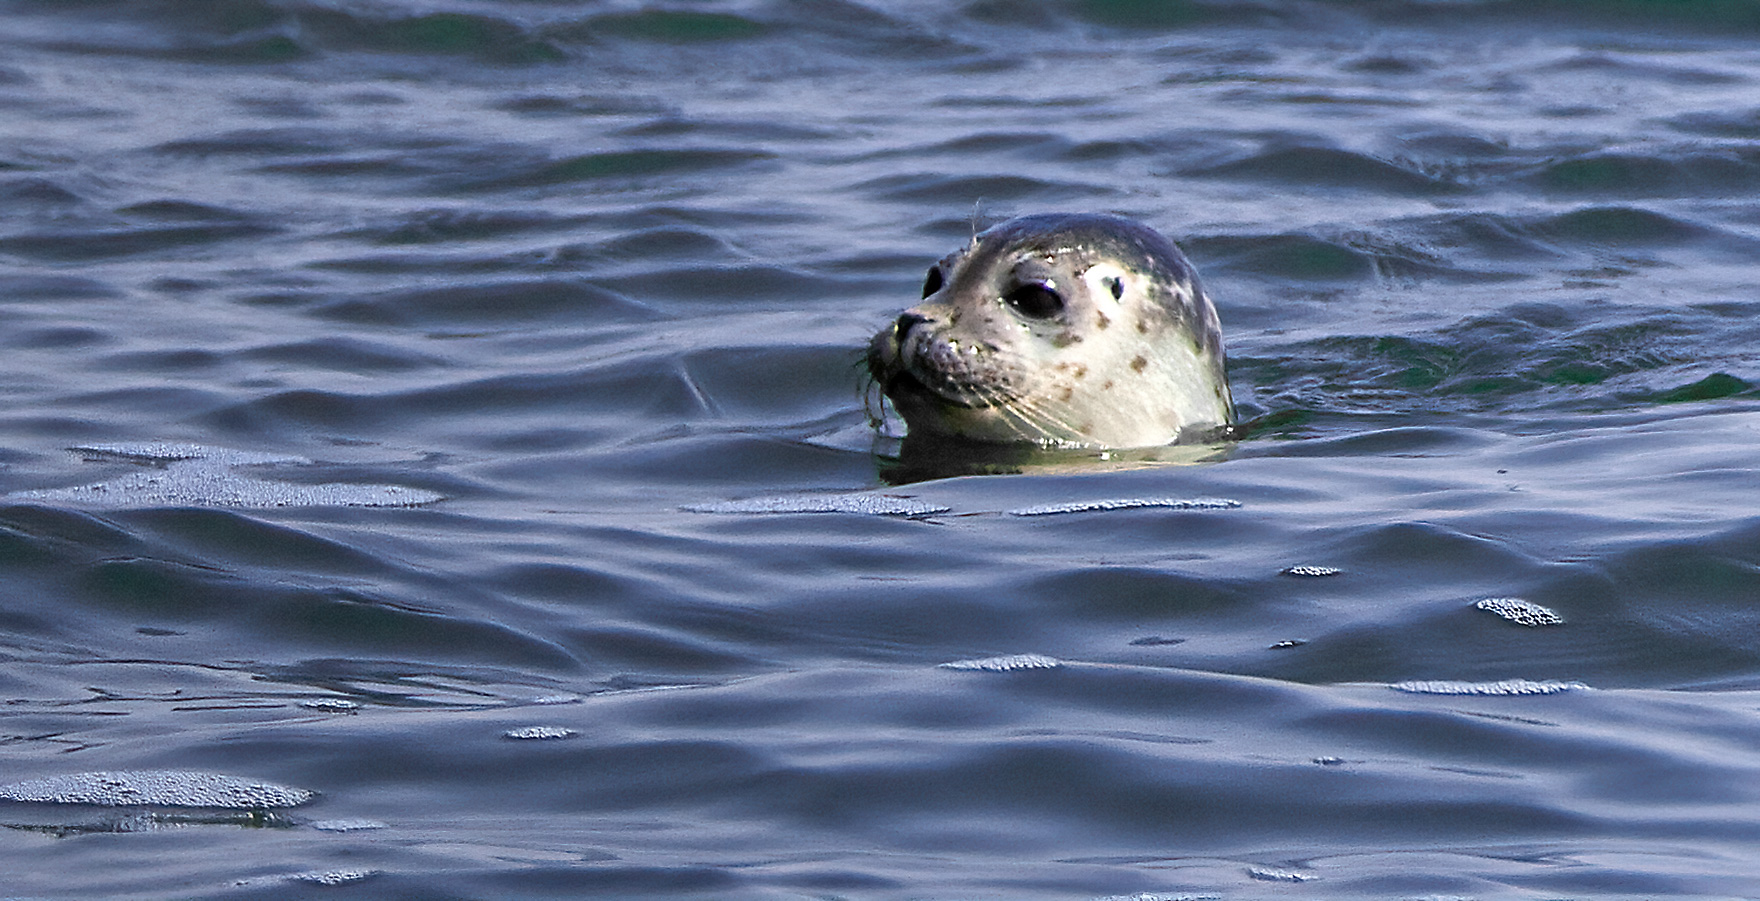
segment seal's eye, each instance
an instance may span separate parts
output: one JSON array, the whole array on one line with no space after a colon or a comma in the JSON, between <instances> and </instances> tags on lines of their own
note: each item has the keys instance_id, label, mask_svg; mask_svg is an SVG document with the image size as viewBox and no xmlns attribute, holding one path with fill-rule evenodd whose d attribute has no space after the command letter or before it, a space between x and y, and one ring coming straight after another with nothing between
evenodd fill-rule
<instances>
[{"instance_id":1,"label":"seal's eye","mask_svg":"<svg viewBox=\"0 0 1760 901\"><path fill-rule=\"evenodd\" d=\"M939 266L932 266L928 271L923 287L923 297L927 298L941 289L944 282Z\"/></svg>"},{"instance_id":2,"label":"seal's eye","mask_svg":"<svg viewBox=\"0 0 1760 901\"><path fill-rule=\"evenodd\" d=\"M1064 308L1064 301L1060 294L1049 285L1038 283L1030 283L1016 287L1003 296L1003 301L1023 316L1036 319L1046 319L1058 315Z\"/></svg>"},{"instance_id":3,"label":"seal's eye","mask_svg":"<svg viewBox=\"0 0 1760 901\"><path fill-rule=\"evenodd\" d=\"M1121 299L1124 289L1122 278L1110 277L1103 280L1115 301Z\"/></svg>"}]
</instances>

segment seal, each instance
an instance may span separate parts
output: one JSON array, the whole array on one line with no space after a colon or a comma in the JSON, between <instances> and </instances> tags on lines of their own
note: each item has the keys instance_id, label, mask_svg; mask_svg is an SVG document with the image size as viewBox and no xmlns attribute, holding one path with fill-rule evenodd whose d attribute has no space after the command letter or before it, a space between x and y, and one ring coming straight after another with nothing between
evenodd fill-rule
<instances>
[{"instance_id":1,"label":"seal","mask_svg":"<svg viewBox=\"0 0 1760 901\"><path fill-rule=\"evenodd\" d=\"M868 371L907 425L909 440L921 437L1070 448L1130 448L1216 440L1234 420L1218 317L1192 266L1173 242L1147 226L1119 217L1097 214L1036 214L1011 219L986 230L929 269L920 304L905 311L872 338L867 356Z\"/></svg>"}]
</instances>

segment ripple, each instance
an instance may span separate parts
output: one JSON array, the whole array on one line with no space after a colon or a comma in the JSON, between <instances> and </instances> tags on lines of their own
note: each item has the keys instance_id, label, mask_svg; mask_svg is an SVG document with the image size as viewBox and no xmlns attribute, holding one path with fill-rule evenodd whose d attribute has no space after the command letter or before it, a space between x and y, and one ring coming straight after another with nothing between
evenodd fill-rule
<instances>
[{"instance_id":1,"label":"ripple","mask_svg":"<svg viewBox=\"0 0 1760 901\"><path fill-rule=\"evenodd\" d=\"M1236 161L1188 170L1185 175L1299 184L1305 186L1366 190L1397 194L1430 194L1459 191L1460 185L1440 175L1424 172L1402 162L1339 148L1314 146L1271 149Z\"/></svg>"},{"instance_id":2,"label":"ripple","mask_svg":"<svg viewBox=\"0 0 1760 901\"><path fill-rule=\"evenodd\" d=\"M491 191L613 182L615 187L631 181L705 174L725 175L734 170L773 160L775 156L769 152L738 148L658 148L594 152L557 160L504 164L494 168L496 175L479 180L461 181L458 186L460 190Z\"/></svg>"},{"instance_id":3,"label":"ripple","mask_svg":"<svg viewBox=\"0 0 1760 901\"><path fill-rule=\"evenodd\" d=\"M1709 111L1698 111L1682 114L1670 120L1672 126L1687 133L1714 137L1753 139L1760 138L1760 109L1748 109L1736 111L1723 110Z\"/></svg>"},{"instance_id":4,"label":"ripple","mask_svg":"<svg viewBox=\"0 0 1760 901\"><path fill-rule=\"evenodd\" d=\"M699 263L688 266L672 268L647 267L638 274L596 278L594 283L642 302L666 300L684 303L711 303L722 304L742 298L761 296L777 301L823 297L837 288L837 280L818 274L767 264L707 265Z\"/></svg>"},{"instance_id":5,"label":"ripple","mask_svg":"<svg viewBox=\"0 0 1760 901\"><path fill-rule=\"evenodd\" d=\"M1653 155L1606 153L1555 162L1543 167L1535 177L1537 186L1550 191L1623 196L1663 195L1676 196L1682 193L1705 193L1720 195L1733 191L1751 190L1760 179L1760 170L1750 161L1728 154Z\"/></svg>"},{"instance_id":6,"label":"ripple","mask_svg":"<svg viewBox=\"0 0 1760 901\"><path fill-rule=\"evenodd\" d=\"M1539 220L1534 225L1536 232L1555 240L1593 245L1610 245L1635 247L1679 244L1703 238L1713 233L1706 227L1651 210L1622 206L1598 206L1584 208Z\"/></svg>"},{"instance_id":7,"label":"ripple","mask_svg":"<svg viewBox=\"0 0 1760 901\"><path fill-rule=\"evenodd\" d=\"M0 238L0 251L38 260L61 262L93 261L176 251L275 234L281 229L266 225L251 223L214 223L216 224L93 230L49 231L21 234Z\"/></svg>"},{"instance_id":8,"label":"ripple","mask_svg":"<svg viewBox=\"0 0 1760 901\"><path fill-rule=\"evenodd\" d=\"M1375 261L1371 255L1342 243L1306 234L1265 236L1227 236L1189 239L1185 244L1209 257L1218 257L1222 266L1293 280L1353 280L1367 278L1375 272Z\"/></svg>"},{"instance_id":9,"label":"ripple","mask_svg":"<svg viewBox=\"0 0 1760 901\"><path fill-rule=\"evenodd\" d=\"M763 22L737 14L680 10L651 9L630 13L617 13L596 16L570 30L592 37L611 37L670 44L691 44L750 40L770 33L770 28Z\"/></svg>"},{"instance_id":10,"label":"ripple","mask_svg":"<svg viewBox=\"0 0 1760 901\"><path fill-rule=\"evenodd\" d=\"M309 126L237 129L220 132L207 137L181 138L156 145L153 150L161 155L206 157L217 156L234 156L253 159L280 157L300 157L339 152L350 145L347 137Z\"/></svg>"},{"instance_id":11,"label":"ripple","mask_svg":"<svg viewBox=\"0 0 1760 901\"><path fill-rule=\"evenodd\" d=\"M1581 309L1522 304L1488 315L1473 317L1426 333L1320 338L1279 348L1274 359L1237 353L1231 360L1231 375L1256 385L1260 404L1339 412L1379 412L1492 411L1529 413L1538 409L1629 408L1634 399L1664 402L1714 398L1744 393L1746 380L1733 376L1705 379L1703 359L1720 357L1730 342L1746 340L1738 336L1717 337L1725 326L1699 310L1635 310L1613 321L1585 318Z\"/></svg>"},{"instance_id":12,"label":"ripple","mask_svg":"<svg viewBox=\"0 0 1760 901\"><path fill-rule=\"evenodd\" d=\"M654 318L655 310L618 292L573 278L547 278L480 281L405 290L362 297L349 297L312 304L306 311L312 316L344 322L377 325L422 326L433 328L466 328L497 324L523 324L541 318L562 317L607 322L637 321Z\"/></svg>"},{"instance_id":13,"label":"ripple","mask_svg":"<svg viewBox=\"0 0 1760 901\"><path fill-rule=\"evenodd\" d=\"M321 338L263 346L239 351L239 357L256 361L360 374L415 371L442 366L438 359L417 354L396 345L346 336L327 336Z\"/></svg>"},{"instance_id":14,"label":"ripple","mask_svg":"<svg viewBox=\"0 0 1760 901\"><path fill-rule=\"evenodd\" d=\"M1727 373L1712 374L1690 383L1662 390L1654 395L1653 400L1657 403L1687 403L1739 396L1752 396L1755 387L1752 383Z\"/></svg>"},{"instance_id":15,"label":"ripple","mask_svg":"<svg viewBox=\"0 0 1760 901\"><path fill-rule=\"evenodd\" d=\"M399 214L383 223L350 230L343 236L375 244L394 246L450 245L456 242L492 240L509 236L564 229L579 224L579 219L536 211L518 210L482 210L439 208Z\"/></svg>"},{"instance_id":16,"label":"ripple","mask_svg":"<svg viewBox=\"0 0 1760 901\"><path fill-rule=\"evenodd\" d=\"M497 63L528 64L557 61L566 58L561 49L510 18L451 12L410 15L376 15L364 10L317 8L299 9L296 19L302 35L319 47L338 50L360 50L401 54L473 57Z\"/></svg>"},{"instance_id":17,"label":"ripple","mask_svg":"<svg viewBox=\"0 0 1760 901\"><path fill-rule=\"evenodd\" d=\"M42 274L0 274L0 293L10 300L61 300L114 298L122 296L122 292L114 287L90 278L70 275Z\"/></svg>"},{"instance_id":18,"label":"ripple","mask_svg":"<svg viewBox=\"0 0 1760 901\"><path fill-rule=\"evenodd\" d=\"M1204 257L1216 259L1216 266L1289 281L1316 282L1340 282L1379 278L1409 279L1440 278L1468 281L1501 280L1512 277L1503 270L1469 268L1414 244L1363 233L1336 235L1289 233L1265 235L1218 235L1189 238L1181 243Z\"/></svg>"},{"instance_id":19,"label":"ripple","mask_svg":"<svg viewBox=\"0 0 1760 901\"><path fill-rule=\"evenodd\" d=\"M1092 203L1096 197L1114 193L1111 189L1094 185L1016 175L950 175L939 173L888 176L854 185L851 189L890 202L915 203L932 200L944 205L968 206L974 203L1017 202L1032 201L1042 203L1081 201Z\"/></svg>"},{"instance_id":20,"label":"ripple","mask_svg":"<svg viewBox=\"0 0 1760 901\"><path fill-rule=\"evenodd\" d=\"M1049 3L1023 3L1018 0L977 0L966 5L965 14L981 22L1016 27L1027 25L1049 27L1058 24L1058 17L1067 17L1100 26L1129 31L1161 31L1193 27L1228 20L1246 14L1232 11L1229 5L1170 0L1147 2L1143 0L1059 0Z\"/></svg>"},{"instance_id":21,"label":"ripple","mask_svg":"<svg viewBox=\"0 0 1760 901\"><path fill-rule=\"evenodd\" d=\"M0 202L4 202L5 206L0 215L25 217L21 214L28 212L40 215L64 215L87 207L87 201L54 178L34 176L22 176L0 180Z\"/></svg>"}]
</instances>

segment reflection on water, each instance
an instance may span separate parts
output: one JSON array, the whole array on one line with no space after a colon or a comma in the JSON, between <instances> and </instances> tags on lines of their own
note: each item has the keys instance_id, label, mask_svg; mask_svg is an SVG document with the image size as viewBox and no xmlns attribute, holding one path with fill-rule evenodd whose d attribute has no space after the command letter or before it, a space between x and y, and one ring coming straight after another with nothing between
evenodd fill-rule
<instances>
[{"instance_id":1,"label":"reflection on water","mask_svg":"<svg viewBox=\"0 0 1760 901\"><path fill-rule=\"evenodd\" d=\"M1185 465L1226 460L1234 446L1229 443L1194 443L1145 448L1101 449L1071 449L973 442L927 436L906 436L901 440L884 438L877 442L875 450L880 478L889 485L902 485L929 480L975 475L1094 473L1171 465Z\"/></svg>"}]
</instances>

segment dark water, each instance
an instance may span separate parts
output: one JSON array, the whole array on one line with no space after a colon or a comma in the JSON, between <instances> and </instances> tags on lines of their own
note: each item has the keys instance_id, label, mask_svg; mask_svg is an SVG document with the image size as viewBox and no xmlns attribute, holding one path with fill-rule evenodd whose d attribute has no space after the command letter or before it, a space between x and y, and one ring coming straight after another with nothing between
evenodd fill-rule
<instances>
[{"instance_id":1,"label":"dark water","mask_svg":"<svg viewBox=\"0 0 1760 901\"><path fill-rule=\"evenodd\" d=\"M240 812L191 794L140 807L70 793L1 803L0 895L35 898L619 898L1092 899L1740 897L1760 893L1760 324L1760 12L1737 2L1160 3L1099 0L634 3L15 0L0 18L0 615L0 798L92 781L186 792L199 772L317 792L308 803ZM1263 425L1224 462L1143 468L1052 466L1028 474L885 484L857 365L867 335L913 299L926 264L1006 215L1059 208L1135 215L1183 242L1222 308L1236 399Z\"/></svg>"}]
</instances>

